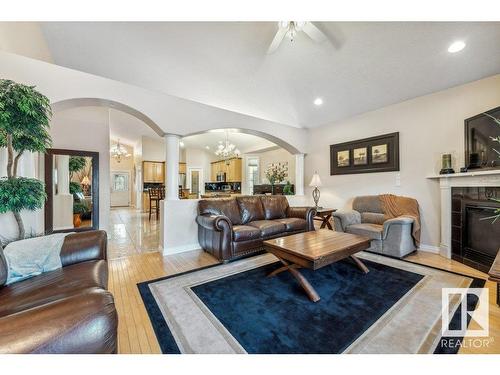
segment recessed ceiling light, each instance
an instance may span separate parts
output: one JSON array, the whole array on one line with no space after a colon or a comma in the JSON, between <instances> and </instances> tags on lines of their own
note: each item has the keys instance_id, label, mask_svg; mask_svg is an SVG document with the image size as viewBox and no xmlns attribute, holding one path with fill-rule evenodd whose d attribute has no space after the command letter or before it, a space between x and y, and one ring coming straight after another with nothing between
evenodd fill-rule
<instances>
[{"instance_id":1,"label":"recessed ceiling light","mask_svg":"<svg viewBox=\"0 0 500 375\"><path fill-rule=\"evenodd\" d=\"M181 147L184 147L184 142L181 141L180 144Z\"/></svg>"},{"instance_id":2,"label":"recessed ceiling light","mask_svg":"<svg viewBox=\"0 0 500 375\"><path fill-rule=\"evenodd\" d=\"M466 45L463 41L454 41L448 48L448 52L453 53L459 52L460 51L464 49Z\"/></svg>"},{"instance_id":3,"label":"recessed ceiling light","mask_svg":"<svg viewBox=\"0 0 500 375\"><path fill-rule=\"evenodd\" d=\"M323 104L323 99L318 97L318 99L317 97L314 101L314 104L317 106L319 106Z\"/></svg>"}]
</instances>

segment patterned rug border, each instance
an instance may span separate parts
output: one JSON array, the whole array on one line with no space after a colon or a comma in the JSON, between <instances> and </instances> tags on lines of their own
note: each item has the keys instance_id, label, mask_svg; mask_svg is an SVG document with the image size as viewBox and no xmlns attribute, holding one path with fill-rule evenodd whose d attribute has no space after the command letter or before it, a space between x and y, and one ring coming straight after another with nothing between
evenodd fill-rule
<instances>
[{"instance_id":1,"label":"patterned rug border","mask_svg":"<svg viewBox=\"0 0 500 375\"><path fill-rule=\"evenodd\" d=\"M154 279L136 284L138 288L143 301L161 350L163 354L181 354L180 350L149 287L150 284L192 273L219 266L225 263L217 263L211 265ZM432 269L468 278L472 280L469 288L483 288L486 282L486 279L461 273L443 269L438 267L423 264L378 253L368 252L368 253L412 264L426 268ZM450 349L447 351L440 351L438 346L435 351L434 354L457 354L460 346L455 346L456 349ZM450 323L451 325L460 319L460 313L457 309ZM442 337L441 339L446 341L457 340L457 338ZM474 310L477 303L477 301L469 306L470 310ZM468 315L467 326L472 318Z\"/></svg>"}]
</instances>

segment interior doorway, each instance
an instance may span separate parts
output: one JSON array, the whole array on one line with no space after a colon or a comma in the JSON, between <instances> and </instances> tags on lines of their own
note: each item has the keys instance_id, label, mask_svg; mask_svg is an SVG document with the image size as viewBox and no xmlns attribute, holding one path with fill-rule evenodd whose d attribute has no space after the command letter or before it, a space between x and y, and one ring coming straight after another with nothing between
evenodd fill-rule
<instances>
[{"instance_id":1,"label":"interior doorway","mask_svg":"<svg viewBox=\"0 0 500 375\"><path fill-rule=\"evenodd\" d=\"M190 194L190 198L194 199L198 199L204 192L204 183L203 168L194 168L189 167L188 170L187 180L187 184Z\"/></svg>"},{"instance_id":2,"label":"interior doorway","mask_svg":"<svg viewBox=\"0 0 500 375\"><path fill-rule=\"evenodd\" d=\"M129 207L131 199L130 178L130 172L126 171L111 171L111 207Z\"/></svg>"}]
</instances>

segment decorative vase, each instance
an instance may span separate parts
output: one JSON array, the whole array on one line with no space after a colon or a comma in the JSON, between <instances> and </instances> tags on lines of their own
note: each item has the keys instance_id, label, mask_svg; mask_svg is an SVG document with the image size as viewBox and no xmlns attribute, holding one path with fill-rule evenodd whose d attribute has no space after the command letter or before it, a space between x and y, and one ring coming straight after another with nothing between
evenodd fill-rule
<instances>
[{"instance_id":1,"label":"decorative vase","mask_svg":"<svg viewBox=\"0 0 500 375\"><path fill-rule=\"evenodd\" d=\"M80 227L82 222L81 219L81 215L79 214L73 214L73 224L75 228L76 228Z\"/></svg>"}]
</instances>

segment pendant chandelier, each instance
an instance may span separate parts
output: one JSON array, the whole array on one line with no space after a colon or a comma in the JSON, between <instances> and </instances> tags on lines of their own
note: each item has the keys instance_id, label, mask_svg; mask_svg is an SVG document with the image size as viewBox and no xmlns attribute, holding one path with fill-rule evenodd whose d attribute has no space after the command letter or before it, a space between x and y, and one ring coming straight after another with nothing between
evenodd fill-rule
<instances>
[{"instance_id":1,"label":"pendant chandelier","mask_svg":"<svg viewBox=\"0 0 500 375\"><path fill-rule=\"evenodd\" d=\"M121 145L119 139L116 144L111 147L110 152L111 156L119 163L123 160L122 159L130 157L131 155L123 145Z\"/></svg>"},{"instance_id":2,"label":"pendant chandelier","mask_svg":"<svg viewBox=\"0 0 500 375\"><path fill-rule=\"evenodd\" d=\"M240 152L234 144L229 141L228 137L228 133L229 132L225 131L225 140L223 141L219 141L215 153L220 159L226 160L227 163L229 159L230 159L234 157L239 157L240 156Z\"/></svg>"}]
</instances>

